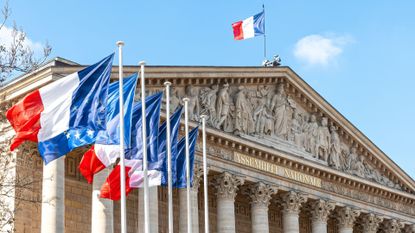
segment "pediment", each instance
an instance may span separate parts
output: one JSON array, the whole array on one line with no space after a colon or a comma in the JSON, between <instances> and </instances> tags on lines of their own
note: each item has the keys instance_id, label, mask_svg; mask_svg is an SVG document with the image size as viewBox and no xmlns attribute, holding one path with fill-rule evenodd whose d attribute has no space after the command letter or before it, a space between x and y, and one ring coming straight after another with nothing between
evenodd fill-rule
<instances>
[{"instance_id":1,"label":"pediment","mask_svg":"<svg viewBox=\"0 0 415 233\"><path fill-rule=\"evenodd\" d=\"M285 67L278 68L243 68L238 72L237 68L228 69L220 68L211 71L187 73L182 73L173 80L173 89L171 99L171 110L181 103L183 97L189 97L189 118L198 122L198 116L203 114L208 116L207 125L212 129L230 134L268 147L287 152L291 154L341 172L394 189L411 193L415 191L414 181L381 151L355 127L349 122L289 68ZM161 78L160 73L149 76Z\"/></svg>"}]
</instances>

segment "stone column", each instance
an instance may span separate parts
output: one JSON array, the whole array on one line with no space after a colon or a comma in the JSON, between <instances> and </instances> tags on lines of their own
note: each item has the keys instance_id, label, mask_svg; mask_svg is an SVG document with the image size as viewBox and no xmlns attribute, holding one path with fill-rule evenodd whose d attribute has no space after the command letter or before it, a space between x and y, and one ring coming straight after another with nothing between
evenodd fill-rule
<instances>
[{"instance_id":1,"label":"stone column","mask_svg":"<svg viewBox=\"0 0 415 233\"><path fill-rule=\"evenodd\" d=\"M250 185L243 190L245 194L249 195L251 199L251 210L252 232L259 233L269 233L268 209L269 203L270 205L271 195L277 193L277 188L271 186L261 182Z\"/></svg>"},{"instance_id":2,"label":"stone column","mask_svg":"<svg viewBox=\"0 0 415 233\"><path fill-rule=\"evenodd\" d=\"M65 197L64 195L65 191L65 156L63 156L49 163L47 166L43 165L42 193L42 199L41 222L41 233L63 233L65 228L65 215L64 217L65 209L64 201Z\"/></svg>"},{"instance_id":3,"label":"stone column","mask_svg":"<svg viewBox=\"0 0 415 233\"><path fill-rule=\"evenodd\" d=\"M316 200L318 201L313 201L311 204L312 224L312 233L327 233L327 223L328 217L331 211L333 211L335 207L335 203L323 200Z\"/></svg>"},{"instance_id":4,"label":"stone column","mask_svg":"<svg viewBox=\"0 0 415 233\"><path fill-rule=\"evenodd\" d=\"M198 192L203 173L203 168L200 164L195 164L193 170L194 174L193 175L192 186L190 190L190 200L192 208L191 209L192 233L199 233L199 217L198 212L199 214L198 203ZM179 233L187 233L187 195L186 188L181 188L183 189L179 189L179 202L180 208L179 229Z\"/></svg>"},{"instance_id":5,"label":"stone column","mask_svg":"<svg viewBox=\"0 0 415 233\"><path fill-rule=\"evenodd\" d=\"M234 201L237 194L238 187L244 183L244 178L233 175L227 172L223 173L215 176L212 183L216 187L217 205L217 233L236 233L235 224L235 208Z\"/></svg>"},{"instance_id":6,"label":"stone column","mask_svg":"<svg viewBox=\"0 0 415 233\"><path fill-rule=\"evenodd\" d=\"M405 227L403 232L406 233L415 233L415 224L411 225L408 225Z\"/></svg>"},{"instance_id":7,"label":"stone column","mask_svg":"<svg viewBox=\"0 0 415 233\"><path fill-rule=\"evenodd\" d=\"M353 229L356 218L360 215L360 211L352 209L353 208L347 207L341 207L343 208L339 208L337 212L337 217L339 224L339 233L353 233Z\"/></svg>"},{"instance_id":8,"label":"stone column","mask_svg":"<svg viewBox=\"0 0 415 233\"><path fill-rule=\"evenodd\" d=\"M154 186L156 187L149 187L149 207L150 214L149 212L150 224L150 233L159 233L158 222L158 186ZM138 232L140 233L144 233L144 192L143 188L139 188L139 198L138 202L139 202L138 224Z\"/></svg>"},{"instance_id":9,"label":"stone column","mask_svg":"<svg viewBox=\"0 0 415 233\"><path fill-rule=\"evenodd\" d=\"M377 233L381 222L383 221L383 218L376 215L372 213L370 213L362 216L362 219L363 233Z\"/></svg>"},{"instance_id":10,"label":"stone column","mask_svg":"<svg viewBox=\"0 0 415 233\"><path fill-rule=\"evenodd\" d=\"M382 225L382 230L386 233L400 233L404 226L404 224L399 221L395 219L388 219L390 220L385 220Z\"/></svg>"},{"instance_id":11,"label":"stone column","mask_svg":"<svg viewBox=\"0 0 415 233\"><path fill-rule=\"evenodd\" d=\"M100 198L100 190L102 185L105 181L110 171L109 167L105 169L98 173L94 177L93 183L92 198L92 209L91 228L91 232L113 233L113 201L108 199Z\"/></svg>"},{"instance_id":12,"label":"stone column","mask_svg":"<svg viewBox=\"0 0 415 233\"><path fill-rule=\"evenodd\" d=\"M306 202L307 198L306 195L292 191L290 191L282 195L283 217L282 215L283 221L283 233L299 233L299 218L300 208L303 203Z\"/></svg>"}]
</instances>

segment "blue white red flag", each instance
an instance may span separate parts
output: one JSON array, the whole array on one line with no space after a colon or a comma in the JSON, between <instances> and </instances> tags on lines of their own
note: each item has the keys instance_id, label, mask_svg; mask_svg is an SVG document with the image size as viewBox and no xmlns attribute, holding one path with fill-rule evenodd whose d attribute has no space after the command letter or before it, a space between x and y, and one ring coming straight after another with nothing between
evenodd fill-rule
<instances>
[{"instance_id":1,"label":"blue white red flag","mask_svg":"<svg viewBox=\"0 0 415 233\"><path fill-rule=\"evenodd\" d=\"M53 160L66 154L77 147L93 143L97 132L105 129L106 115L106 101L114 53L99 62L75 73L69 75L30 93L7 111L6 116L16 132L16 135L11 144L10 150L13 150L26 140L33 141L38 143L39 152L46 164Z\"/></svg>"},{"instance_id":2,"label":"blue white red flag","mask_svg":"<svg viewBox=\"0 0 415 233\"><path fill-rule=\"evenodd\" d=\"M125 159L126 183L126 191L127 195L131 191L130 182L130 170L142 170L142 161L143 157L142 152L142 107L141 102L134 105L133 109L132 118L131 146L126 149ZM157 153L159 125L161 100L162 98L162 93L160 92L146 98L146 112L147 146L147 151L148 161L152 157L157 157L156 153ZM112 171L101 188L100 197L115 200L119 200L121 196L120 189L120 167L118 164ZM151 172L149 172L150 176Z\"/></svg>"},{"instance_id":3,"label":"blue white red flag","mask_svg":"<svg viewBox=\"0 0 415 233\"><path fill-rule=\"evenodd\" d=\"M232 24L233 31L235 40L242 40L266 34L265 33L265 13L263 10L262 12L248 18L244 20L239 21Z\"/></svg>"},{"instance_id":4,"label":"blue white red flag","mask_svg":"<svg viewBox=\"0 0 415 233\"><path fill-rule=\"evenodd\" d=\"M107 102L106 125L106 130L100 131L98 132L95 143L84 155L80 163L79 168L81 173L89 183L92 183L94 174L95 174L114 163L115 163L117 158L119 158L120 135L119 118L120 120L119 109L119 81L110 84ZM123 79L124 111L124 137L126 149L130 146L131 138L131 120L134 97L137 80L137 73Z\"/></svg>"}]
</instances>

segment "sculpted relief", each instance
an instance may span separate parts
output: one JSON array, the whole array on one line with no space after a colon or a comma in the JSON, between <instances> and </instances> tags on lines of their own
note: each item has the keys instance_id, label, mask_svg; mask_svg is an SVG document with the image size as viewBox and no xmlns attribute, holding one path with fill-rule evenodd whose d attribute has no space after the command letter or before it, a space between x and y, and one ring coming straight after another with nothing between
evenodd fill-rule
<instances>
[{"instance_id":1,"label":"sculpted relief","mask_svg":"<svg viewBox=\"0 0 415 233\"><path fill-rule=\"evenodd\" d=\"M329 122L328 118L309 111L296 100L294 96L286 92L284 84L280 83L276 85L243 85L223 83L219 85L215 84L210 86L198 87L191 85L184 87L177 87L173 90L171 110L180 104L183 97L189 97L189 118L198 122L200 113L208 116L207 122L208 126L272 147L289 151L296 155L306 158L352 175L377 182L392 188L402 189L378 171L367 161L363 155L359 154L355 145L350 145L339 135L337 127Z\"/></svg>"}]
</instances>

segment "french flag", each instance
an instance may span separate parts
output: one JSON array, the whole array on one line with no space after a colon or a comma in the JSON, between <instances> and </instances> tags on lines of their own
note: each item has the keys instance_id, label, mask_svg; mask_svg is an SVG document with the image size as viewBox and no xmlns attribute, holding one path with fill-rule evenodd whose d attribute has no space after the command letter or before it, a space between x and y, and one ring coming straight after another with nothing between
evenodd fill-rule
<instances>
[{"instance_id":1,"label":"french flag","mask_svg":"<svg viewBox=\"0 0 415 233\"><path fill-rule=\"evenodd\" d=\"M262 12L248 18L244 20L233 23L232 26L235 40L242 40L266 34L265 33L265 11L262 11Z\"/></svg>"},{"instance_id":2,"label":"french flag","mask_svg":"<svg viewBox=\"0 0 415 233\"><path fill-rule=\"evenodd\" d=\"M159 161L149 165L148 176L149 187L158 186L167 184L167 165L166 142L166 121L159 128L158 153ZM126 178L126 195L134 188L138 188L143 187L144 174L142 167L142 160L130 160L126 159L126 165L125 169L127 174ZM110 174L101 189L101 197L108 198L114 200L119 200L121 195L120 190L120 167L118 164ZM172 163L174 166L177 150L177 140L179 132L180 122L180 118L182 111L182 107L180 107L170 116L171 124L171 129ZM176 173L172 169L174 178Z\"/></svg>"},{"instance_id":3,"label":"french flag","mask_svg":"<svg viewBox=\"0 0 415 233\"><path fill-rule=\"evenodd\" d=\"M126 186L127 194L130 190L129 183L130 176L128 175L131 169L136 170L142 170L142 162L143 156L142 149L142 107L141 102L134 105L132 116L131 148L126 148L125 155ZM160 92L146 98L145 102L146 106L146 112L147 146L147 154L148 158L157 157L157 155L153 155L153 153L157 153L158 139L160 115L160 109L162 97L162 93ZM118 164L112 171L103 185L101 189L100 197L115 200L120 200L120 167Z\"/></svg>"},{"instance_id":4,"label":"french flag","mask_svg":"<svg viewBox=\"0 0 415 233\"><path fill-rule=\"evenodd\" d=\"M95 174L114 163L119 156L120 135L119 126L119 81L110 84L107 102L106 130L98 132L95 143L84 155L80 163L79 169L81 173L89 183L92 183L94 174ZM137 73L123 79L124 113L124 139L126 148L130 147L131 135L131 118L137 79Z\"/></svg>"},{"instance_id":5,"label":"french flag","mask_svg":"<svg viewBox=\"0 0 415 233\"><path fill-rule=\"evenodd\" d=\"M8 120L16 132L16 135L11 143L10 150L13 150L26 140L38 143L39 152L46 164L53 160L66 154L77 147L93 143L97 132L105 129L106 115L106 102L112 66L112 62L114 53L99 62L82 70L64 77L30 93L7 111L6 116Z\"/></svg>"}]
</instances>

